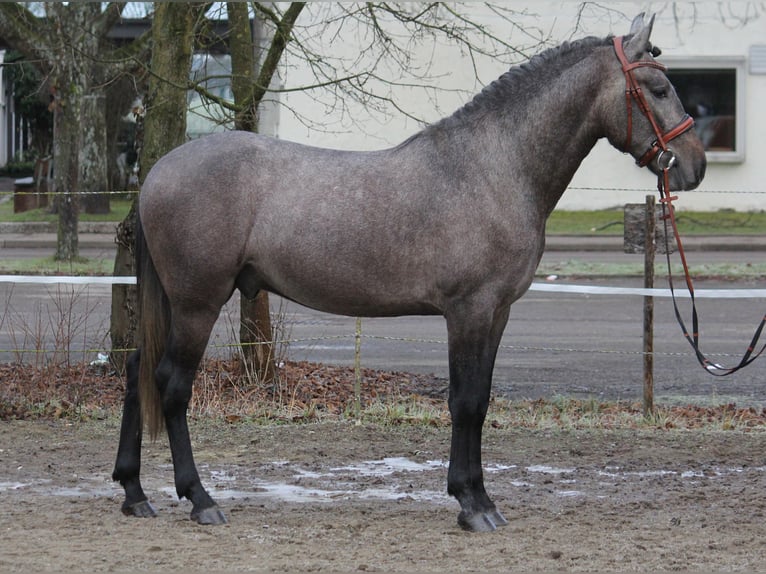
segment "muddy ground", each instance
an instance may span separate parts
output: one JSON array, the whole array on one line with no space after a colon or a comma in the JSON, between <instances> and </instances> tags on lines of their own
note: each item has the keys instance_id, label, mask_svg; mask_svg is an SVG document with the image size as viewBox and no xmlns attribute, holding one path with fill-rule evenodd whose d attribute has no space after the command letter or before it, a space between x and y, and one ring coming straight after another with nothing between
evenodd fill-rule
<instances>
[{"instance_id":1,"label":"muddy ground","mask_svg":"<svg viewBox=\"0 0 766 574\"><path fill-rule=\"evenodd\" d=\"M173 498L170 458L164 441L145 446L144 485L160 514L156 519L125 518L119 511L123 493L109 478L117 441L117 419L96 422L0 421L0 498L3 508L0 542L0 571L167 571L187 568L212 571L404 571L413 572L502 571L761 571L766 557L766 432L631 431L557 431L487 428L484 455L488 488L510 524L490 535L461 532L456 524L457 504L445 495L449 428L357 426L350 422L263 426L194 423L192 427L199 470L231 521L227 526L201 527L188 520L190 503Z\"/></svg>"}]
</instances>

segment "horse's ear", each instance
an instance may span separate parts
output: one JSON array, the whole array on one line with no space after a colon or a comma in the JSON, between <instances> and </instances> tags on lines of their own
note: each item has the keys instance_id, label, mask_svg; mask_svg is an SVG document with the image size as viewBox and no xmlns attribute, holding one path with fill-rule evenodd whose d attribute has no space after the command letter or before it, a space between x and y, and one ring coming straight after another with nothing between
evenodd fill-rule
<instances>
[{"instance_id":1,"label":"horse's ear","mask_svg":"<svg viewBox=\"0 0 766 574\"><path fill-rule=\"evenodd\" d=\"M640 13L632 22L630 33L632 36L624 47L625 53L630 62L642 58L640 57L652 47L649 40L652 31L655 15L652 15L648 22L644 24L644 13Z\"/></svg>"},{"instance_id":2,"label":"horse's ear","mask_svg":"<svg viewBox=\"0 0 766 574\"><path fill-rule=\"evenodd\" d=\"M643 27L645 18L645 13L641 12L633 19L629 33L629 34L633 35L640 31Z\"/></svg>"}]
</instances>

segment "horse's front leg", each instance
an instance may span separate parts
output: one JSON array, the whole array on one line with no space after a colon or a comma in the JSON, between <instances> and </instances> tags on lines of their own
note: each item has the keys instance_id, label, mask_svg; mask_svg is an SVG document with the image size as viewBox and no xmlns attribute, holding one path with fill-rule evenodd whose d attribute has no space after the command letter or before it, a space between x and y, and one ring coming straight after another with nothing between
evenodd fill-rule
<instances>
[{"instance_id":1,"label":"horse's front leg","mask_svg":"<svg viewBox=\"0 0 766 574\"><path fill-rule=\"evenodd\" d=\"M126 363L126 390L123 409L123 413L118 451L112 478L123 486L126 497L122 507L122 512L127 515L142 517L156 517L156 512L144 493L139 478L140 473L142 434L142 421L138 393L138 374L140 358L140 351L136 351L130 355Z\"/></svg>"},{"instance_id":2,"label":"horse's front leg","mask_svg":"<svg viewBox=\"0 0 766 574\"><path fill-rule=\"evenodd\" d=\"M490 531L508 523L487 494L484 486L481 456L482 429L489 403L492 376L497 349L508 318L509 306L494 311L456 312L447 315L450 383L449 405L452 421L452 435L448 481L448 492L457 499L461 507L457 522L462 528L472 531Z\"/></svg>"}]
</instances>

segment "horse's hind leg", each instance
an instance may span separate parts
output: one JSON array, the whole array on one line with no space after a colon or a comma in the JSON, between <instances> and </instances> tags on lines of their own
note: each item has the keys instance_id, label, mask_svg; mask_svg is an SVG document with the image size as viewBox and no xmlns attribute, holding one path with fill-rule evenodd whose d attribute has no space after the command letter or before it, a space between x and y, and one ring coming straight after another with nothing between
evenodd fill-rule
<instances>
[{"instance_id":1,"label":"horse's hind leg","mask_svg":"<svg viewBox=\"0 0 766 574\"><path fill-rule=\"evenodd\" d=\"M192 502L191 519L201 524L226 524L226 518L202 485L194 462L186 415L191 397L194 377L218 313L200 309L179 311L174 308L172 316L171 331L167 349L157 368L156 374L162 402L162 407L173 461L176 490L179 498L185 497Z\"/></svg>"},{"instance_id":2,"label":"horse's hind leg","mask_svg":"<svg viewBox=\"0 0 766 574\"><path fill-rule=\"evenodd\" d=\"M491 531L507 523L487 494L484 486L481 456L482 429L489 403L492 375L497 349L508 318L509 306L494 311L462 309L447 314L449 345L450 383L449 407L452 419L452 437L448 478L448 492L457 499L462 508L457 521L462 528L473 531Z\"/></svg>"},{"instance_id":3,"label":"horse's hind leg","mask_svg":"<svg viewBox=\"0 0 766 574\"><path fill-rule=\"evenodd\" d=\"M136 351L129 356L126 363L127 379L119 446L114 470L112 476L115 481L119 481L125 490L126 497L122 507L122 512L127 515L142 517L152 517L157 515L144 493L139 479L140 469L140 455L142 439L142 422L138 397L138 373L140 358L140 351Z\"/></svg>"}]
</instances>

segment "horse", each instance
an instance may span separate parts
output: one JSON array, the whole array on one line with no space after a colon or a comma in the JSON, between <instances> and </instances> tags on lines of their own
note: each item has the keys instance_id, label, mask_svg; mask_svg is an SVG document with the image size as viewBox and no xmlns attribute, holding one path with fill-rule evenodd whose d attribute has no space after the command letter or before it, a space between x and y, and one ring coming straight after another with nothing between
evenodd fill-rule
<instances>
[{"instance_id":1,"label":"horse","mask_svg":"<svg viewBox=\"0 0 766 574\"><path fill-rule=\"evenodd\" d=\"M319 311L353 316L443 315L447 324L451 429L447 491L459 504L458 525L468 531L491 531L508 523L485 490L481 458L482 430L489 403L494 361L512 304L528 290L544 249L546 220L586 155L601 137L666 179L671 190L693 190L705 176L705 152L649 40L654 21L640 14L624 37L587 37L548 49L503 74L450 116L428 126L395 147L365 152L323 149L236 130L187 142L162 157L147 174L140 194L136 252L140 319L138 348L129 356L120 440L112 478L124 487L123 514L145 518L157 515L140 484L140 453L144 426L153 438L164 426L172 455L176 492L192 502L191 519L202 524L223 524L227 517L203 487L194 460L186 418L193 380L219 312L236 288L248 299L265 290Z\"/></svg>"}]
</instances>

